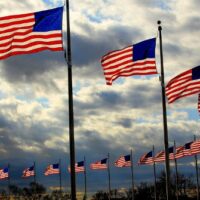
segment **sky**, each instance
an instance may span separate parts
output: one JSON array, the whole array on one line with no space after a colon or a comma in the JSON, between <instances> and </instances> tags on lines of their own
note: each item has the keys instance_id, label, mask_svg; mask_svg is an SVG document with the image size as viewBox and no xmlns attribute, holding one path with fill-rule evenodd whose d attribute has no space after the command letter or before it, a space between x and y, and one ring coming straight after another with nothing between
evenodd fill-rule
<instances>
[{"instance_id":1,"label":"sky","mask_svg":"<svg viewBox=\"0 0 200 200\"><path fill-rule=\"evenodd\" d=\"M75 149L76 155L76 161L82 161L85 155L88 168L90 163L104 158L110 153L111 173L111 188L128 188L131 184L130 168L118 169L113 166L114 161L121 155L127 155L133 150L135 184L146 181L150 183L153 182L153 170L151 166L138 166L137 162L141 155L151 150L154 144L156 153L164 148L161 94L159 75L148 76L139 76L120 78L114 82L112 86L106 86L100 61L102 56L109 51L118 49L154 37L158 37L157 19L162 21L162 30L165 78L166 83L176 75L200 64L199 52L200 48L199 36L200 32L200 15L199 11L200 1L196 0L185 1L179 0L123 0L123 4L121 0L75 0L70 2L71 37L72 49L73 81ZM58 186L59 180L57 176L43 177L43 171L48 164L56 163L61 158L62 164L63 188L70 191L70 183L67 168L69 164L69 137L68 114L68 91L67 66L63 52L56 52L44 51L37 54L14 56L0 62L0 158L0 168L4 167L9 163L11 167L11 183L23 187L27 186L32 179L22 180L21 175L24 168L29 167L36 161L37 181L45 186L50 188ZM167 106L169 145L176 141L177 146L192 141L195 134L199 139L199 115L197 111L197 94L179 100ZM65 1L55 0L25 0L21 1L11 0L7 2L0 0L0 16L34 12L62 6ZM88 169L88 191L92 193L98 190L107 190L107 173L103 171L92 171ZM178 168L180 172L189 175L188 173L194 174L194 159L191 157L178 160ZM77 191L84 191L83 174L77 174ZM157 70L160 74L160 63L159 42L157 38L156 57ZM64 13L63 21L64 43L66 48L66 18ZM6 188L7 181L0 181L0 188ZM164 170L164 164L157 164L158 171ZM173 163L170 171L174 171Z\"/></svg>"}]
</instances>

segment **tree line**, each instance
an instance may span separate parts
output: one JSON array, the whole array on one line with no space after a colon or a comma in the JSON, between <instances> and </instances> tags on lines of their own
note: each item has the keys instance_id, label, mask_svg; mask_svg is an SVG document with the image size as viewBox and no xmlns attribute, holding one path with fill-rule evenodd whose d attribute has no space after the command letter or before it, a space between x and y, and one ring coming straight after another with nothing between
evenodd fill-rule
<instances>
[{"instance_id":1,"label":"tree line","mask_svg":"<svg viewBox=\"0 0 200 200\"><path fill-rule=\"evenodd\" d=\"M28 187L21 188L16 185L10 185L8 191L4 190L0 190L0 200L8 200L10 195L10 199L21 200L64 200L70 199L70 193L63 192L59 190L55 190L50 193L47 193L47 189L41 184L33 182L31 182ZM196 184L193 179L195 178L191 175L186 176L182 174L178 174L178 186L177 184L175 174L171 178L171 182L172 196L170 200L193 200L197 198L196 193ZM141 182L138 186L134 188L134 200L155 200L155 194L154 190L155 186L154 184L145 182ZM156 186L157 190L156 191L157 200L166 200L166 178L164 171L159 174L156 182ZM130 188L125 190L115 189L111 190L111 199L116 200L132 200L132 189ZM87 198L84 196L81 198L84 200L88 199L97 200L109 200L109 195L107 191L98 191L91 196ZM178 187L178 195L176 192L176 187Z\"/></svg>"}]
</instances>

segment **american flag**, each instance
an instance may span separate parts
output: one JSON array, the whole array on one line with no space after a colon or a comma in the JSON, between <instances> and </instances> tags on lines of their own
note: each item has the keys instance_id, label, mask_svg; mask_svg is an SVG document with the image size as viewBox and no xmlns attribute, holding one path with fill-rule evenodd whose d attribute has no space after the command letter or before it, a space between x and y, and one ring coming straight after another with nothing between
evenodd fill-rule
<instances>
[{"instance_id":1,"label":"american flag","mask_svg":"<svg viewBox=\"0 0 200 200\"><path fill-rule=\"evenodd\" d=\"M155 155L154 160L156 162L161 162L165 161L165 151L163 150L159 152Z\"/></svg>"},{"instance_id":2,"label":"american flag","mask_svg":"<svg viewBox=\"0 0 200 200\"><path fill-rule=\"evenodd\" d=\"M168 148L169 156L169 160L174 160L175 159L174 146L172 146Z\"/></svg>"},{"instance_id":3,"label":"american flag","mask_svg":"<svg viewBox=\"0 0 200 200\"><path fill-rule=\"evenodd\" d=\"M127 155L125 156L121 156L116 160L114 164L115 164L116 167L130 167L131 165L131 155Z\"/></svg>"},{"instance_id":4,"label":"american flag","mask_svg":"<svg viewBox=\"0 0 200 200\"><path fill-rule=\"evenodd\" d=\"M200 66L197 66L180 74L169 81L166 87L166 95L168 99L168 103L171 103L180 98L191 95L196 93L200 93Z\"/></svg>"},{"instance_id":5,"label":"american flag","mask_svg":"<svg viewBox=\"0 0 200 200\"><path fill-rule=\"evenodd\" d=\"M80 162L75 163L75 172L77 173L81 172L85 172L85 170L84 161L80 161ZM69 173L71 173L71 169L69 166L68 169Z\"/></svg>"},{"instance_id":6,"label":"american flag","mask_svg":"<svg viewBox=\"0 0 200 200\"><path fill-rule=\"evenodd\" d=\"M200 93L198 96L198 111L200 114Z\"/></svg>"},{"instance_id":7,"label":"american flag","mask_svg":"<svg viewBox=\"0 0 200 200\"><path fill-rule=\"evenodd\" d=\"M154 160L156 162L161 162L165 161L165 151L163 150L159 152L155 155ZM168 149L169 156L169 159L172 160L174 159L174 146L170 147Z\"/></svg>"},{"instance_id":8,"label":"american flag","mask_svg":"<svg viewBox=\"0 0 200 200\"><path fill-rule=\"evenodd\" d=\"M152 164L154 162L153 153L152 151L151 151L147 153L142 156L139 161L138 164L142 165L143 164Z\"/></svg>"},{"instance_id":9,"label":"american flag","mask_svg":"<svg viewBox=\"0 0 200 200\"><path fill-rule=\"evenodd\" d=\"M7 179L9 176L9 171L8 166L7 168L1 169L0 170L0 179Z\"/></svg>"},{"instance_id":10,"label":"american flag","mask_svg":"<svg viewBox=\"0 0 200 200\"><path fill-rule=\"evenodd\" d=\"M101 62L103 69L107 85L112 85L112 82L119 77L125 77L135 75L146 75L157 74L155 55L156 39L152 38L130 46L124 48L120 50L116 50L108 53L102 57Z\"/></svg>"},{"instance_id":11,"label":"american flag","mask_svg":"<svg viewBox=\"0 0 200 200\"><path fill-rule=\"evenodd\" d=\"M58 174L60 173L59 164L52 164L48 166L45 170L44 175L49 176L47 175Z\"/></svg>"},{"instance_id":12,"label":"american flag","mask_svg":"<svg viewBox=\"0 0 200 200\"><path fill-rule=\"evenodd\" d=\"M9 57L14 55L34 53L45 50L58 51L63 50L62 37L62 20L63 6L58 8L32 13L15 15L0 17L0 60L5 59Z\"/></svg>"},{"instance_id":13,"label":"american flag","mask_svg":"<svg viewBox=\"0 0 200 200\"><path fill-rule=\"evenodd\" d=\"M30 166L32 167L26 168L23 172L22 178L23 176L23 178L33 176L35 175L34 166Z\"/></svg>"},{"instance_id":14,"label":"american flag","mask_svg":"<svg viewBox=\"0 0 200 200\"><path fill-rule=\"evenodd\" d=\"M100 161L95 162L90 164L90 168L93 170L103 169L107 169L107 158L103 159Z\"/></svg>"},{"instance_id":15,"label":"american flag","mask_svg":"<svg viewBox=\"0 0 200 200\"><path fill-rule=\"evenodd\" d=\"M184 147L183 152L185 157L186 156L191 156L192 155L192 151L191 146L193 142L189 142L185 144Z\"/></svg>"},{"instance_id":16,"label":"american flag","mask_svg":"<svg viewBox=\"0 0 200 200\"><path fill-rule=\"evenodd\" d=\"M178 146L180 147L176 147L175 158L178 159L184 157L184 146Z\"/></svg>"},{"instance_id":17,"label":"american flag","mask_svg":"<svg viewBox=\"0 0 200 200\"><path fill-rule=\"evenodd\" d=\"M200 153L200 140L194 140L196 141L192 142L191 147L191 153L194 155Z\"/></svg>"}]
</instances>

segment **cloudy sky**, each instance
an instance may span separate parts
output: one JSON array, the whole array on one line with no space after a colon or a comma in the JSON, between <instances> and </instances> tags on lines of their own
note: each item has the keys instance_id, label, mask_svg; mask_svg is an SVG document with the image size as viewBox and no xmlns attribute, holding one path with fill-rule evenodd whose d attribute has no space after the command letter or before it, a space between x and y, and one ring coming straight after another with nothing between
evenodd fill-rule
<instances>
[{"instance_id":1,"label":"cloudy sky","mask_svg":"<svg viewBox=\"0 0 200 200\"><path fill-rule=\"evenodd\" d=\"M130 169L117 169L113 167L113 162L121 155L129 154L132 148L135 164L143 153L150 151L155 144L156 152L163 149L163 137L161 89L158 75L146 77L134 77L120 78L110 86L106 86L100 62L101 57L109 51L121 48L158 35L157 26L157 20L162 20L162 25L165 77L166 83L174 76L184 71L200 64L199 50L200 18L199 10L200 4L199 0L184 1L180 0L96 0L75 0L70 2L73 75L74 110L75 128L76 160L81 161L86 155L87 167L92 162L105 158L109 151L111 162L111 184L112 188L130 187ZM67 67L63 52L45 52L29 55L14 56L0 62L0 168L5 167L9 162L11 166L11 182L20 186L26 186L31 180L21 180L21 173L23 169L32 165L36 160L37 172L37 181L47 186L58 186L58 180L56 176L47 178L42 175L45 167L62 159L63 183L65 189L70 190L69 175L66 171L69 161L68 92ZM192 140L194 133L199 138L199 115L197 111L197 95L178 100L178 101L167 106L169 137L169 144L172 146L174 139L179 146ZM0 16L33 12L47 9L62 6L64 1L56 0L26 0L20 1L14 0L6 1L0 0ZM94 172L88 171L88 190L91 192L102 189L107 189L107 175L105 171ZM152 182L152 166L140 166L136 164L134 169L136 185L143 181ZM190 168L194 174L193 158L186 159L184 158L179 161L179 171L185 173ZM80 173L77 177L77 191L83 191L83 177ZM157 40L156 54L157 58L157 69L160 74L160 67L159 40ZM164 165L159 163L158 170L164 170ZM8 184L2 180L0 187L4 187ZM66 33L65 18L66 12L64 15L64 33Z\"/></svg>"}]
</instances>

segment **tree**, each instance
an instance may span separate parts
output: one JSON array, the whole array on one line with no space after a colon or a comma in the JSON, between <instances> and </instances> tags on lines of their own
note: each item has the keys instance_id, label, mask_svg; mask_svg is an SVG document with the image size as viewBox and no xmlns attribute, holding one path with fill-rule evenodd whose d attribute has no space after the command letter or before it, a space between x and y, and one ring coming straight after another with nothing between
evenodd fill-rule
<instances>
[{"instance_id":1,"label":"tree","mask_svg":"<svg viewBox=\"0 0 200 200\"><path fill-rule=\"evenodd\" d=\"M11 194L15 196L15 199L20 199L20 197L23 193L22 189L15 185L10 185L9 188Z\"/></svg>"},{"instance_id":2,"label":"tree","mask_svg":"<svg viewBox=\"0 0 200 200\"><path fill-rule=\"evenodd\" d=\"M147 185L149 184L142 182L144 183L141 183L138 187L137 192L135 194L135 198L136 200L147 199L149 200L154 199L154 187L151 185ZM129 199L131 199L130 197Z\"/></svg>"},{"instance_id":3,"label":"tree","mask_svg":"<svg viewBox=\"0 0 200 200\"><path fill-rule=\"evenodd\" d=\"M108 195L108 193L103 191L99 191L93 195L92 198L94 200L109 200Z\"/></svg>"}]
</instances>

